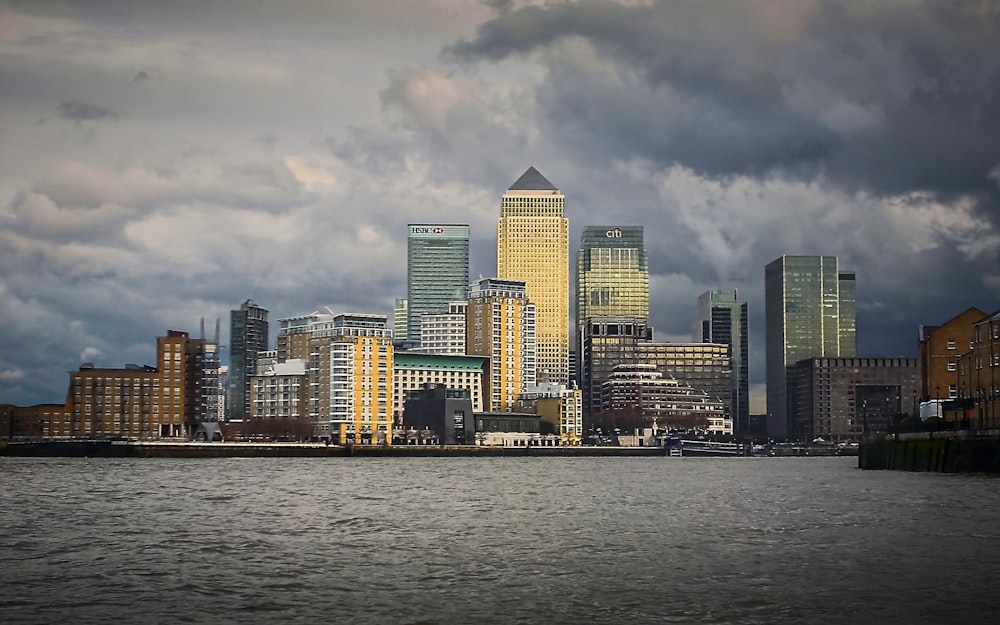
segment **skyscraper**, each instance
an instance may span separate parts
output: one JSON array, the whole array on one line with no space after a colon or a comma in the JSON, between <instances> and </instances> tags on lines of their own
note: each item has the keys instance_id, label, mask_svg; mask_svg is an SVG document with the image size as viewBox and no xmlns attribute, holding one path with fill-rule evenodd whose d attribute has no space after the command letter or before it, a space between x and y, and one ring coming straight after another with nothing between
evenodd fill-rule
<instances>
[{"instance_id":1,"label":"skyscraper","mask_svg":"<svg viewBox=\"0 0 1000 625\"><path fill-rule=\"evenodd\" d=\"M733 385L730 410L735 432L739 434L749 433L749 395L748 372L749 351L748 346L748 302L739 300L737 290L709 290L698 297L697 304L697 319L693 334L693 341L704 343L719 343L727 345L732 366L732 379Z\"/></svg>"},{"instance_id":2,"label":"skyscraper","mask_svg":"<svg viewBox=\"0 0 1000 625\"><path fill-rule=\"evenodd\" d=\"M511 411L515 405L519 394L536 383L536 308L527 298L524 282L493 279L483 279L470 286L466 320L467 354L486 356L490 358L489 372L491 377L487 391L489 410L494 412Z\"/></svg>"},{"instance_id":3,"label":"skyscraper","mask_svg":"<svg viewBox=\"0 0 1000 625\"><path fill-rule=\"evenodd\" d=\"M449 302L465 299L469 278L469 226L450 224L409 224L408 230L407 311L407 340L417 343L420 339L420 315L447 312Z\"/></svg>"},{"instance_id":4,"label":"skyscraper","mask_svg":"<svg viewBox=\"0 0 1000 625\"><path fill-rule=\"evenodd\" d=\"M523 281L527 289L527 297L537 308L537 382L569 383L569 225L564 213L565 196L532 166L526 172L503 194L497 232L498 279Z\"/></svg>"},{"instance_id":5,"label":"skyscraper","mask_svg":"<svg viewBox=\"0 0 1000 625\"><path fill-rule=\"evenodd\" d=\"M643 246L643 228L639 226L585 226L582 232L577 257L576 294L576 331L580 332L587 318L601 316L621 316L643 318L649 317L649 278L647 253Z\"/></svg>"},{"instance_id":6,"label":"skyscraper","mask_svg":"<svg viewBox=\"0 0 1000 625\"><path fill-rule=\"evenodd\" d=\"M855 320L856 292L854 272L841 272L836 256L782 256L765 267L766 369L768 434L779 437L793 437L797 435L793 427L795 420L790 408L787 375L790 368L801 360L814 357L847 357L856 355L856 324Z\"/></svg>"},{"instance_id":7,"label":"skyscraper","mask_svg":"<svg viewBox=\"0 0 1000 625\"><path fill-rule=\"evenodd\" d=\"M248 299L241 306L239 310L231 310L230 354L227 410L228 420L244 420L250 416L250 376L256 373L257 352L267 350L269 338L268 311L256 305L252 300Z\"/></svg>"}]
</instances>

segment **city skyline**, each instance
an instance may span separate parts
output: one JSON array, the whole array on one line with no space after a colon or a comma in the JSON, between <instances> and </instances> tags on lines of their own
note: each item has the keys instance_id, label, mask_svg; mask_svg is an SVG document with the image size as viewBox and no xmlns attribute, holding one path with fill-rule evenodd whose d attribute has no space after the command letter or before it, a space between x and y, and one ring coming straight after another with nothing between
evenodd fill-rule
<instances>
[{"instance_id":1,"label":"city skyline","mask_svg":"<svg viewBox=\"0 0 1000 625\"><path fill-rule=\"evenodd\" d=\"M495 276L496 199L526 166L536 166L566 194L571 243L589 223L644 225L650 272L650 323L660 341L688 337L698 294L714 289L737 289L749 301L751 396L764 396L764 265L783 254L835 255L858 274L858 353L914 356L919 325L940 323L972 305L990 312L1000 303L1000 171L997 22L980 6L832 3L757 3L680 5L674 2L534 5L527 3L335 3L206 2L138 5L107 0L71 3L0 1L0 70L5 86L0 113L0 319L0 401L23 405L62 400L69 372L85 361L107 366L157 361L151 338L175 329L196 336L199 319L224 319L239 302L252 298L278 319L323 309L391 314L394 300L405 292L406 223L469 223L471 276ZM231 341L223 335L222 358L229 360Z\"/></svg>"}]
</instances>

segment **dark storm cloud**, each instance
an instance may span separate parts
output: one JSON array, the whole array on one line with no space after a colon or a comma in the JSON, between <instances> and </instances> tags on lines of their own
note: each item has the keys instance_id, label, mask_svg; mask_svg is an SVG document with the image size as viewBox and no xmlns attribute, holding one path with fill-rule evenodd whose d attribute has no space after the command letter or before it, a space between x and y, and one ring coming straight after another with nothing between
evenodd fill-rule
<instances>
[{"instance_id":1,"label":"dark storm cloud","mask_svg":"<svg viewBox=\"0 0 1000 625\"><path fill-rule=\"evenodd\" d=\"M773 172L805 179L821 176L844 187L893 194L919 189L933 191L944 198L985 192L979 212L997 220L996 188L986 176L1000 161L1000 7L994 3L933 3L894 2L690 3L666 1L647 6L621 6L599 1L514 9L479 26L476 37L445 48L447 57L469 60L498 60L547 48L556 43L582 37L618 68L612 75L637 75L639 84L601 84L611 78L590 67L552 66L541 95L547 121L592 153L603 145L616 157L630 150L662 164L680 163L708 176Z\"/></svg>"},{"instance_id":2,"label":"dark storm cloud","mask_svg":"<svg viewBox=\"0 0 1000 625\"><path fill-rule=\"evenodd\" d=\"M113 120L118 118L118 114L111 110L101 106L78 101L63 101L58 105L57 114L60 118L75 122L106 120Z\"/></svg>"}]
</instances>

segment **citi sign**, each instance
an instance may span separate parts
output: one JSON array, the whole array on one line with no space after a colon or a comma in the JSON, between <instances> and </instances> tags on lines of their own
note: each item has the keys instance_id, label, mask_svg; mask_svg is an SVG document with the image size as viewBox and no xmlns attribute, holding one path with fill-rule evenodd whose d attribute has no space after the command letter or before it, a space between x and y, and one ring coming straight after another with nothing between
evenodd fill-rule
<instances>
[{"instance_id":1,"label":"citi sign","mask_svg":"<svg viewBox=\"0 0 1000 625\"><path fill-rule=\"evenodd\" d=\"M606 238L622 238L622 233L623 233L622 229L618 227L615 227L605 232Z\"/></svg>"},{"instance_id":2,"label":"citi sign","mask_svg":"<svg viewBox=\"0 0 1000 625\"><path fill-rule=\"evenodd\" d=\"M411 233L416 234L444 234L444 228L439 226L433 227L411 227Z\"/></svg>"}]
</instances>

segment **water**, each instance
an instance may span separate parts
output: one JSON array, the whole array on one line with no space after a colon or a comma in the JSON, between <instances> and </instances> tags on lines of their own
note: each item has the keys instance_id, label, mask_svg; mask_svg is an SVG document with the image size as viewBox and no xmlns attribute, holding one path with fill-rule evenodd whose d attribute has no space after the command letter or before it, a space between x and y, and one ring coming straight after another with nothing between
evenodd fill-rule
<instances>
[{"instance_id":1,"label":"water","mask_svg":"<svg viewBox=\"0 0 1000 625\"><path fill-rule=\"evenodd\" d=\"M854 458L382 458L193 460L0 458L0 623L546 623L993 623L1000 603L1000 481L991 477L859 471Z\"/></svg>"}]
</instances>

